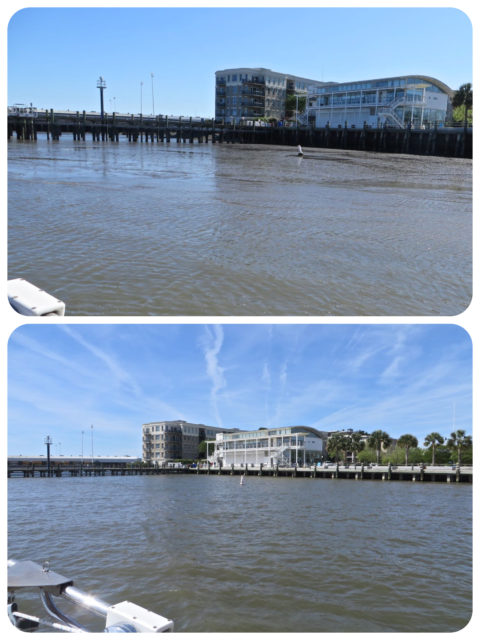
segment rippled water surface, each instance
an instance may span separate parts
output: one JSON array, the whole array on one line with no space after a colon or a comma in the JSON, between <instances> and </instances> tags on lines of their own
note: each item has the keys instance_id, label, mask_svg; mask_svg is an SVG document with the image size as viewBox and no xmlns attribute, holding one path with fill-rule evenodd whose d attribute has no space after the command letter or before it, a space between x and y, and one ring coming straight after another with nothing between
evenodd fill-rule
<instances>
[{"instance_id":1,"label":"rippled water surface","mask_svg":"<svg viewBox=\"0 0 480 640\"><path fill-rule=\"evenodd\" d=\"M40 137L37 142L9 142L9 278L24 277L64 300L70 315L445 315L458 314L469 305L471 290L471 160L318 149L307 150L305 158L296 158L296 149L273 146L210 144L74 142L65 135L59 143Z\"/></svg>"},{"instance_id":2,"label":"rippled water surface","mask_svg":"<svg viewBox=\"0 0 480 640\"><path fill-rule=\"evenodd\" d=\"M443 632L459 630L468 622L471 611L471 486L398 482L250 477L242 487L237 477L212 475L84 478L9 479L9 556L17 559L50 560L51 568L74 579L78 588L91 591L111 604L128 598L174 620L176 631L203 632L388 631Z\"/></svg>"}]
</instances>

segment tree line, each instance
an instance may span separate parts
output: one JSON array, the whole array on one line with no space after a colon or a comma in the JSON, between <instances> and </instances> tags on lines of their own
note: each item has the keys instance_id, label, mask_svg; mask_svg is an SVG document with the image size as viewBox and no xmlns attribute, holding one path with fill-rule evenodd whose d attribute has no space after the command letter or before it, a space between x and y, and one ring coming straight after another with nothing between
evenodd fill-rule
<instances>
[{"instance_id":1,"label":"tree line","mask_svg":"<svg viewBox=\"0 0 480 640\"><path fill-rule=\"evenodd\" d=\"M342 460L346 463L349 458L354 463L358 462L371 463L369 462L399 464L403 463L407 465L421 462L433 465L455 463L462 464L472 464L472 436L466 434L465 430L457 430L451 433L449 437L445 438L437 432L430 433L424 439L423 448L419 447L418 439L410 434L405 434L399 437L394 447L394 441L385 431L377 430L368 435L363 431L360 430L348 433L334 433L327 439L327 451L329 459L337 461Z\"/></svg>"},{"instance_id":2,"label":"tree line","mask_svg":"<svg viewBox=\"0 0 480 640\"><path fill-rule=\"evenodd\" d=\"M473 91L472 86L469 82L465 84L461 85L452 98L453 114L453 119L458 122L463 121L464 126L472 125L473 121Z\"/></svg>"}]
</instances>

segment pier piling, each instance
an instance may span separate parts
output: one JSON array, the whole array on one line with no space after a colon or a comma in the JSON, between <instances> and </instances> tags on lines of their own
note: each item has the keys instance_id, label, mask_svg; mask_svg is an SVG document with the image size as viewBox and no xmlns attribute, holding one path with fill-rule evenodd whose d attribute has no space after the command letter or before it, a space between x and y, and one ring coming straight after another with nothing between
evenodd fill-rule
<instances>
[{"instance_id":1,"label":"pier piling","mask_svg":"<svg viewBox=\"0 0 480 640\"><path fill-rule=\"evenodd\" d=\"M265 144L294 146L301 145L310 147L423 155L435 155L447 157L472 158L472 128L461 127L451 128L403 129L382 127L376 128L368 127L365 122L361 128L348 127L348 123L333 130L328 123L324 128L280 126L276 127L260 126L254 121L252 125L226 125L224 121L162 116L149 117L115 113L102 115L79 112L56 112L51 109L33 114L29 117L12 114L8 114L8 140L15 136L20 141L36 141L39 133L45 133L48 140L59 141L62 133L70 132L76 142L85 141L86 134L90 134L94 142L105 141L118 142L123 135L130 142L170 142L173 136L177 143L199 144L211 140L212 144L221 143Z\"/></svg>"},{"instance_id":2,"label":"pier piling","mask_svg":"<svg viewBox=\"0 0 480 640\"><path fill-rule=\"evenodd\" d=\"M47 460L35 463L24 460L15 461L9 460L7 472L9 478L24 477L22 478L49 477L59 478L68 477L92 477L119 476L181 474L198 475L232 476L238 474L262 477L304 478L373 481L405 481L426 483L430 482L441 483L473 483L473 467L444 466L430 469L424 465L402 466L398 467L394 465L379 467L375 465L366 467L363 462L359 468L332 464L300 466L296 464L288 465L267 465L263 463L221 464L217 465L203 461L190 466L165 465L127 464L91 463L86 461L70 462L56 461L49 466Z\"/></svg>"}]
</instances>

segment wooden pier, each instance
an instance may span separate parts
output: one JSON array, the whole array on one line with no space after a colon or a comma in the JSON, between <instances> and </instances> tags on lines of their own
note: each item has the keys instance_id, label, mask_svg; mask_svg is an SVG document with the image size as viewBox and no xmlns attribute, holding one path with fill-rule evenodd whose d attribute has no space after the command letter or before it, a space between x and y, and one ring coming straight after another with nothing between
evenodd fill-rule
<instances>
[{"instance_id":1,"label":"wooden pier","mask_svg":"<svg viewBox=\"0 0 480 640\"><path fill-rule=\"evenodd\" d=\"M469 466L459 466L426 467L422 465L398 466L393 465L373 466L360 464L345 466L332 464L303 467L297 465L290 467L280 466L248 465L215 466L206 462L200 465L180 467L138 465L124 466L66 464L62 465L52 465L49 470L46 466L30 465L8 465L8 478L88 477L126 476L179 474L198 475L226 475L272 477L335 479L394 481L473 483L473 469Z\"/></svg>"},{"instance_id":2,"label":"wooden pier","mask_svg":"<svg viewBox=\"0 0 480 640\"><path fill-rule=\"evenodd\" d=\"M65 134L71 135L75 141L85 141L90 137L92 141L119 142L121 135L130 142L159 143L231 143L281 145L352 150L465 158L472 158L472 128L456 127L436 127L428 129L372 128L365 125L361 128L346 127L330 128L263 126L254 122L250 125L228 125L212 119L194 118L171 118L164 116L149 117L134 115L110 114L101 118L99 114L90 114L86 112L56 112L49 110L29 114L8 114L8 139L15 137L20 141L36 141L39 133L46 134L48 140L57 141Z\"/></svg>"}]
</instances>

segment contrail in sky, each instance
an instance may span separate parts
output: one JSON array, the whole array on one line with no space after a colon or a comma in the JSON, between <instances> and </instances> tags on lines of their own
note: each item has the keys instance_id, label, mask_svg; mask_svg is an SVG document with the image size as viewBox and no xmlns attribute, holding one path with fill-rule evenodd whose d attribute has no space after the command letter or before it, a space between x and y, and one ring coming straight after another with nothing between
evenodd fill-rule
<instances>
[{"instance_id":1,"label":"contrail in sky","mask_svg":"<svg viewBox=\"0 0 480 640\"><path fill-rule=\"evenodd\" d=\"M224 369L219 365L218 356L222 346L224 337L223 328L217 324L212 327L205 327L204 354L207 374L211 380L212 384L211 392L210 392L212 407L214 411L218 427L222 427L222 422L218 408L218 392L226 386L224 374Z\"/></svg>"}]
</instances>

